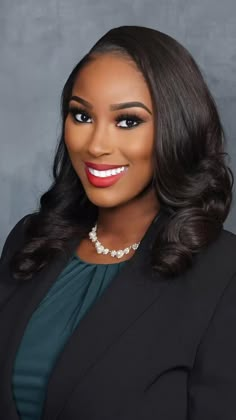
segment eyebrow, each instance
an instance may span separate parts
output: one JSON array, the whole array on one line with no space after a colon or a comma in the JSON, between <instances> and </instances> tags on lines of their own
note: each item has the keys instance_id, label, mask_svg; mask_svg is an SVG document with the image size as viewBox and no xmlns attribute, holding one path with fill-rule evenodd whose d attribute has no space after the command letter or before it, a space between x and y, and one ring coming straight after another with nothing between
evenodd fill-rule
<instances>
[{"instance_id":1,"label":"eyebrow","mask_svg":"<svg viewBox=\"0 0 236 420\"><path fill-rule=\"evenodd\" d=\"M152 113L148 107L146 105L139 101L133 101L131 102L127 102L115 104L111 104L110 106L110 110L114 111L117 110L126 109L124 108L140 107L144 109L152 115ZM70 100L73 100L83 105L89 109L92 109L93 107L91 103L80 97L75 95L71 97Z\"/></svg>"}]
</instances>

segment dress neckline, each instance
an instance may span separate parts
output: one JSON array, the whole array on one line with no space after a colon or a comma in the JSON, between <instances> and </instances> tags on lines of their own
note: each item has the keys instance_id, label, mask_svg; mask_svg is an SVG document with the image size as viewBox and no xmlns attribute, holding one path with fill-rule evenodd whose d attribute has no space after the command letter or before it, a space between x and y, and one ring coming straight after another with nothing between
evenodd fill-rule
<instances>
[{"instance_id":1,"label":"dress neckline","mask_svg":"<svg viewBox=\"0 0 236 420\"><path fill-rule=\"evenodd\" d=\"M87 265L94 266L114 266L121 265L129 261L130 260L127 260L119 262L113 263L94 263L88 262L84 260L79 256L78 255L75 251L74 254L75 259L76 259L82 263Z\"/></svg>"}]
</instances>

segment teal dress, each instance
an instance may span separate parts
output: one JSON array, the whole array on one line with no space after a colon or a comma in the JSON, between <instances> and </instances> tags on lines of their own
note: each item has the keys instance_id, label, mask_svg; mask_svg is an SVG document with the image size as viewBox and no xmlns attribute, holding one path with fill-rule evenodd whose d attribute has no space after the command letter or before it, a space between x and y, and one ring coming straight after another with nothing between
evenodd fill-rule
<instances>
[{"instance_id":1,"label":"teal dress","mask_svg":"<svg viewBox=\"0 0 236 420\"><path fill-rule=\"evenodd\" d=\"M75 254L74 254L65 268L60 274L33 314L26 328L17 353L14 365L12 380L12 390L19 416L21 420L37 420L41 418L48 380L51 372L59 354L61 353L68 339L91 306L96 301L125 263L127 261L120 262L113 264L95 264L84 262Z\"/></svg>"}]
</instances>

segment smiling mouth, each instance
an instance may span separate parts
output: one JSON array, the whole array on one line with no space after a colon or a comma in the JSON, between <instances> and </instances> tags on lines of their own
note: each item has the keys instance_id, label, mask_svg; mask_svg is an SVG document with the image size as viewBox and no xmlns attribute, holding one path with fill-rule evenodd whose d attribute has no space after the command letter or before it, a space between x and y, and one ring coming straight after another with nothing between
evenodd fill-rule
<instances>
[{"instance_id":1,"label":"smiling mouth","mask_svg":"<svg viewBox=\"0 0 236 420\"><path fill-rule=\"evenodd\" d=\"M119 167L115 169L105 170L99 170L91 168L87 166L87 170L94 176L100 178L105 178L117 175L122 173L123 172L128 170L129 169L125 166Z\"/></svg>"},{"instance_id":2,"label":"smiling mouth","mask_svg":"<svg viewBox=\"0 0 236 420\"><path fill-rule=\"evenodd\" d=\"M127 166L123 166L116 168L104 170L99 170L86 166L85 165L85 170L89 183L95 187L100 188L110 187L111 186L117 182L124 176L128 169L128 167Z\"/></svg>"}]
</instances>

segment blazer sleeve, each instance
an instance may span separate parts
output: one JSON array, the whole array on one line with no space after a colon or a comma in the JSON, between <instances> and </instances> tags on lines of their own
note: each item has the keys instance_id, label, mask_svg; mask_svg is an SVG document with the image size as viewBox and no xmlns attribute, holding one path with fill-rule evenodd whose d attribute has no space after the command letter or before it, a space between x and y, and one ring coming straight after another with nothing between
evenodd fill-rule
<instances>
[{"instance_id":1,"label":"blazer sleeve","mask_svg":"<svg viewBox=\"0 0 236 420\"><path fill-rule=\"evenodd\" d=\"M0 259L0 263L6 258L12 254L13 254L16 249L18 248L24 237L24 233L25 223L28 218L31 214L27 214L27 215L20 219L12 229L9 233L7 237L3 246Z\"/></svg>"},{"instance_id":2,"label":"blazer sleeve","mask_svg":"<svg viewBox=\"0 0 236 420\"><path fill-rule=\"evenodd\" d=\"M234 274L223 294L199 346L194 366L189 379L189 391L188 420L236 420L236 274Z\"/></svg>"}]
</instances>

